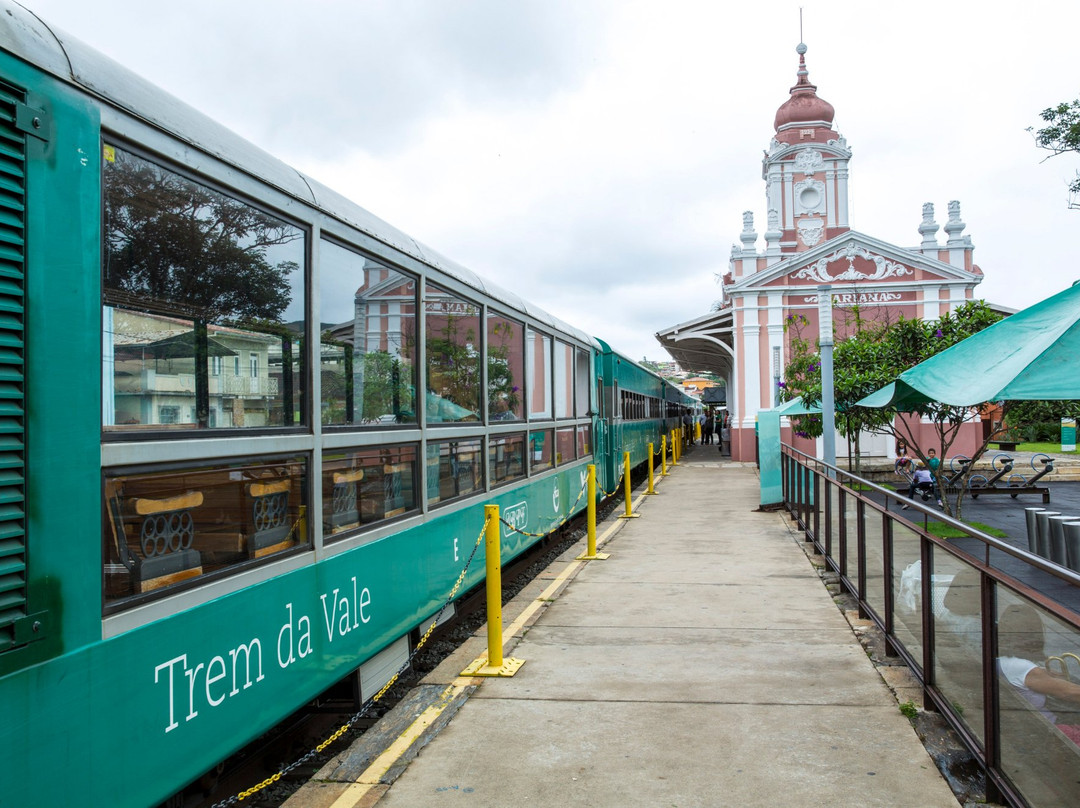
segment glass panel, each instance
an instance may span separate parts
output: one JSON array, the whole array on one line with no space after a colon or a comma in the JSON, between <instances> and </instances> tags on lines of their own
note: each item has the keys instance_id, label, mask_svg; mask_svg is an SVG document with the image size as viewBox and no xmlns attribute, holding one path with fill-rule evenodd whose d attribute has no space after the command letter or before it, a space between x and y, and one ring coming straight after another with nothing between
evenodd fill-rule
<instances>
[{"instance_id":1,"label":"glass panel","mask_svg":"<svg viewBox=\"0 0 1080 808\"><path fill-rule=\"evenodd\" d=\"M321 423L328 425L379 425L416 422L415 398L416 284L414 279L394 269L328 241L323 241L320 246L321 366Z\"/></svg>"},{"instance_id":2,"label":"glass panel","mask_svg":"<svg viewBox=\"0 0 1080 808\"><path fill-rule=\"evenodd\" d=\"M427 399L425 406L428 424L473 421L479 420L481 394L480 354L478 339L480 331L480 309L476 304L457 297L435 285L428 283L425 288L426 356L426 377Z\"/></svg>"},{"instance_id":3,"label":"glass panel","mask_svg":"<svg viewBox=\"0 0 1080 808\"><path fill-rule=\"evenodd\" d=\"M525 477L525 434L517 434L508 436L492 437L489 443L489 464L492 484L496 485Z\"/></svg>"},{"instance_id":4,"label":"glass panel","mask_svg":"<svg viewBox=\"0 0 1080 808\"><path fill-rule=\"evenodd\" d=\"M415 476L417 449L414 445L327 451L323 456L323 529L326 536L345 533L360 526L395 517L416 509Z\"/></svg>"},{"instance_id":5,"label":"glass panel","mask_svg":"<svg viewBox=\"0 0 1080 808\"><path fill-rule=\"evenodd\" d=\"M530 454L530 469L535 471L553 467L553 430L540 430L529 432Z\"/></svg>"},{"instance_id":6,"label":"glass panel","mask_svg":"<svg viewBox=\"0 0 1080 808\"><path fill-rule=\"evenodd\" d=\"M933 572L934 666L936 685L972 734L984 743L984 692L982 676L982 614L979 572L947 552L935 550L933 557L934 568Z\"/></svg>"},{"instance_id":7,"label":"glass panel","mask_svg":"<svg viewBox=\"0 0 1080 808\"><path fill-rule=\"evenodd\" d=\"M1080 804L1080 782L1076 776L1080 737L1080 680L1080 633L1043 610L1007 591L999 584L997 607L1001 750L1001 766L1032 806L1059 806Z\"/></svg>"},{"instance_id":8,"label":"glass panel","mask_svg":"<svg viewBox=\"0 0 1080 808\"><path fill-rule=\"evenodd\" d=\"M296 457L277 461L245 462L160 471L110 472L105 479L104 572L106 604L169 588L242 562L263 558L309 545L306 529L306 460Z\"/></svg>"},{"instance_id":9,"label":"glass panel","mask_svg":"<svg viewBox=\"0 0 1080 808\"><path fill-rule=\"evenodd\" d=\"M104 220L103 257L103 429L113 431L292 426L307 422L301 408L303 379L301 341L305 331L305 232L271 215L111 145L105 145L103 167Z\"/></svg>"},{"instance_id":10,"label":"glass panel","mask_svg":"<svg viewBox=\"0 0 1080 808\"><path fill-rule=\"evenodd\" d=\"M582 425L577 427L577 457L583 458L591 455L593 451L591 437L592 428L588 425Z\"/></svg>"},{"instance_id":11,"label":"glass panel","mask_svg":"<svg viewBox=\"0 0 1080 808\"><path fill-rule=\"evenodd\" d=\"M555 384L555 414L557 418L563 418L570 417L573 412L573 357L574 353L573 347L556 339L555 345L554 364L555 372L554 376Z\"/></svg>"},{"instance_id":12,"label":"glass panel","mask_svg":"<svg viewBox=\"0 0 1080 808\"><path fill-rule=\"evenodd\" d=\"M575 416L579 418L587 417L589 413L589 396L591 388L590 381L590 356L588 352L578 349L576 353L575 396Z\"/></svg>"},{"instance_id":13,"label":"glass panel","mask_svg":"<svg viewBox=\"0 0 1080 808\"><path fill-rule=\"evenodd\" d=\"M866 592L864 596L867 602L876 614L883 618L885 614L884 591L884 574L883 529L882 514L868 505L864 509L865 526L866 582Z\"/></svg>"},{"instance_id":14,"label":"glass panel","mask_svg":"<svg viewBox=\"0 0 1080 808\"><path fill-rule=\"evenodd\" d=\"M528 379L529 417L533 419L551 418L551 378L552 374L551 361L551 337L528 329L526 341L526 354Z\"/></svg>"},{"instance_id":15,"label":"glass panel","mask_svg":"<svg viewBox=\"0 0 1080 808\"><path fill-rule=\"evenodd\" d=\"M489 420L502 421L523 419L523 398L524 368L525 364L523 339L524 329L521 323L500 316L490 315L487 320L488 386Z\"/></svg>"},{"instance_id":16,"label":"glass panel","mask_svg":"<svg viewBox=\"0 0 1080 808\"><path fill-rule=\"evenodd\" d=\"M896 520L891 520L893 540L893 576L894 634L916 661L921 661L923 648L920 543L919 535Z\"/></svg>"},{"instance_id":17,"label":"glass panel","mask_svg":"<svg viewBox=\"0 0 1080 808\"><path fill-rule=\"evenodd\" d=\"M836 560L839 553L839 539L841 518L839 510L839 498L837 493L838 489L834 483L828 481L826 488L828 502L827 506L829 519L827 541L826 545L828 553Z\"/></svg>"},{"instance_id":18,"label":"glass panel","mask_svg":"<svg viewBox=\"0 0 1080 808\"><path fill-rule=\"evenodd\" d=\"M860 550L858 539L859 522L857 510L857 499L845 490L844 499L844 527L846 538L846 571L850 581L858 588L858 563ZM859 592L860 597L864 594Z\"/></svg>"},{"instance_id":19,"label":"glass panel","mask_svg":"<svg viewBox=\"0 0 1080 808\"><path fill-rule=\"evenodd\" d=\"M575 459L575 429L574 427L556 429L556 462L559 464L567 463Z\"/></svg>"},{"instance_id":20,"label":"glass panel","mask_svg":"<svg viewBox=\"0 0 1080 808\"><path fill-rule=\"evenodd\" d=\"M428 444L427 453L428 470L427 474L428 496L430 503L443 502L483 490L483 460L480 437L470 439L445 441Z\"/></svg>"}]
</instances>

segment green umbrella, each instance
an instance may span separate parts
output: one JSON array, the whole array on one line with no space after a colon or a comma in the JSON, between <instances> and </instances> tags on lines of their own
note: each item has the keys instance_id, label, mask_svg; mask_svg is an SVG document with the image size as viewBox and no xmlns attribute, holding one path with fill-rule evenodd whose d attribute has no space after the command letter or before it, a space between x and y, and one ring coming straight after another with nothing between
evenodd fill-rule
<instances>
[{"instance_id":1,"label":"green umbrella","mask_svg":"<svg viewBox=\"0 0 1080 808\"><path fill-rule=\"evenodd\" d=\"M1080 286L1075 284L1070 288L1000 321L902 373L893 383L858 401L857 407L895 407L901 411L931 402L957 406L975 406L988 401L1013 400L1080 400Z\"/></svg>"}]
</instances>

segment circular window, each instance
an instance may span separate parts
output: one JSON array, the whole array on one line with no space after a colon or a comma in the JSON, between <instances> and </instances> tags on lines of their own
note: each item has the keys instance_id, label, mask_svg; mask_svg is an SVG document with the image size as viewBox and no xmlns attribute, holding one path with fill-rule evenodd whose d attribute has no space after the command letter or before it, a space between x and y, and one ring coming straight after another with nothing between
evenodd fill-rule
<instances>
[{"instance_id":1,"label":"circular window","mask_svg":"<svg viewBox=\"0 0 1080 808\"><path fill-rule=\"evenodd\" d=\"M811 187L807 187L802 189L799 195L799 200L804 209L808 211L816 210L821 200L821 193L817 188Z\"/></svg>"}]
</instances>

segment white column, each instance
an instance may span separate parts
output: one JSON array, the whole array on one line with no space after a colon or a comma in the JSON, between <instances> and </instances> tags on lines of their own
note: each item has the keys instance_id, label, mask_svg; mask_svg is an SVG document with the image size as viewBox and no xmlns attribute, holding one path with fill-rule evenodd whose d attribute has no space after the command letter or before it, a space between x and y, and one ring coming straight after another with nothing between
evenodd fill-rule
<instances>
[{"instance_id":1,"label":"white column","mask_svg":"<svg viewBox=\"0 0 1080 808\"><path fill-rule=\"evenodd\" d=\"M838 196L836 210L836 222L838 227L845 227L849 226L849 214L848 181L849 173L845 162L844 166L837 169L838 187Z\"/></svg>"},{"instance_id":2,"label":"white column","mask_svg":"<svg viewBox=\"0 0 1080 808\"><path fill-rule=\"evenodd\" d=\"M756 306L744 309L746 322L743 328L743 348L742 352L743 370L743 384L745 407L742 424L742 428L753 428L758 410L762 408L761 397L762 383L760 361L760 335L761 327L758 323L759 314Z\"/></svg>"},{"instance_id":3,"label":"white column","mask_svg":"<svg viewBox=\"0 0 1080 808\"><path fill-rule=\"evenodd\" d=\"M835 186L836 180L836 174L835 170L827 170L825 173L825 183L826 227L835 227L837 218L837 191Z\"/></svg>"},{"instance_id":4,"label":"white column","mask_svg":"<svg viewBox=\"0 0 1080 808\"><path fill-rule=\"evenodd\" d=\"M793 178L791 173L785 173L783 177L783 213L784 229L790 230L794 228Z\"/></svg>"},{"instance_id":5,"label":"white column","mask_svg":"<svg viewBox=\"0 0 1080 808\"><path fill-rule=\"evenodd\" d=\"M767 329L768 345L767 356L769 365L766 373L768 395L763 398L765 406L770 407L774 406L776 398L773 358L778 350L780 358L780 370L782 379L784 334L783 325L783 293L770 293L768 298L767 321Z\"/></svg>"}]
</instances>

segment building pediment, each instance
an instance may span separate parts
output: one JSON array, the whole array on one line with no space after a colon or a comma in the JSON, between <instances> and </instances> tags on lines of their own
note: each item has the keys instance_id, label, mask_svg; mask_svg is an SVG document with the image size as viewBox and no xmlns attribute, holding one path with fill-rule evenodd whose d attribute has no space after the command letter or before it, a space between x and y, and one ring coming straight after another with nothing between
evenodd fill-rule
<instances>
[{"instance_id":1,"label":"building pediment","mask_svg":"<svg viewBox=\"0 0 1080 808\"><path fill-rule=\"evenodd\" d=\"M817 286L823 284L845 285L869 283L911 284L916 283L979 283L982 275L955 266L920 252L899 247L855 231L848 231L806 251L795 254L739 280L727 290L732 294L766 288L801 286Z\"/></svg>"}]
</instances>

